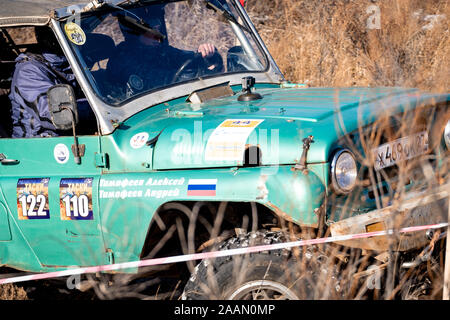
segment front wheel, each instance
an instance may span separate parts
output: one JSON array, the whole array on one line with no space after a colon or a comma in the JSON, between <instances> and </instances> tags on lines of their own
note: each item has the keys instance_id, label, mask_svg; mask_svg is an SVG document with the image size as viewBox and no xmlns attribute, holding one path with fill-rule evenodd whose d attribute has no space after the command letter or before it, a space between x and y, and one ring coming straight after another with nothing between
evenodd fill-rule
<instances>
[{"instance_id":1,"label":"front wheel","mask_svg":"<svg viewBox=\"0 0 450 320\"><path fill-rule=\"evenodd\" d=\"M184 289L182 299L197 300L217 299L222 300L281 300L318 299L323 298L322 292L330 292L329 285L336 282L335 276L330 273L326 263L327 257L313 248L309 248L307 252L303 252L300 258L295 256L291 250L286 249L266 251L244 255L231 256L202 261L195 269ZM252 246L272 244L286 242L286 236L281 232L257 231L231 238L220 245L219 250L224 250Z\"/></svg>"}]
</instances>

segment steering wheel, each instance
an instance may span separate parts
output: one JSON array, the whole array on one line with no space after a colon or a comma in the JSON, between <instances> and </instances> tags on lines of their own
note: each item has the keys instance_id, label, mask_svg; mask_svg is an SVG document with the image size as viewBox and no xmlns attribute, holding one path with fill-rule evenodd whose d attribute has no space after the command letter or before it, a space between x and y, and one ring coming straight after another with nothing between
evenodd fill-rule
<instances>
[{"instance_id":1,"label":"steering wheel","mask_svg":"<svg viewBox=\"0 0 450 320\"><path fill-rule=\"evenodd\" d=\"M124 65L120 56L114 57L108 64L108 73L115 81L116 85L108 91L108 96L115 100L122 100L147 90L165 85L182 81L184 75L190 79L199 77L203 75L214 74L223 69L223 61L217 50L214 55L207 58L203 58L201 53L197 52L189 55L187 59L175 72L169 70L165 64L159 64L156 71L154 64L130 64ZM215 65L211 71L208 67L212 65ZM154 77L156 73L159 77ZM120 83L119 87L116 83Z\"/></svg>"},{"instance_id":2,"label":"steering wheel","mask_svg":"<svg viewBox=\"0 0 450 320\"><path fill-rule=\"evenodd\" d=\"M202 70L207 68L205 61L201 54L201 53L196 52L198 53L194 53L193 57L186 60L178 69L175 73L172 79L172 83L178 82L183 73L189 68L186 67L191 66L196 67L195 76L193 77L198 77L200 74Z\"/></svg>"},{"instance_id":3,"label":"steering wheel","mask_svg":"<svg viewBox=\"0 0 450 320\"><path fill-rule=\"evenodd\" d=\"M139 64L127 66L126 72L123 73L127 76L122 80L125 86L124 87L127 96L131 96L147 90L162 86L168 83L169 74L162 71L162 69L156 69L152 64ZM155 76L156 73L159 76Z\"/></svg>"},{"instance_id":4,"label":"steering wheel","mask_svg":"<svg viewBox=\"0 0 450 320\"><path fill-rule=\"evenodd\" d=\"M223 61L220 55L217 51L210 57L203 57L201 53L197 52L190 58L185 61L178 69L175 73L172 79L172 83L178 82L183 74L187 70L191 67L195 70L195 74L190 78L196 78L203 75L213 74L219 72L223 69ZM209 69L208 67L214 65L214 69Z\"/></svg>"}]
</instances>

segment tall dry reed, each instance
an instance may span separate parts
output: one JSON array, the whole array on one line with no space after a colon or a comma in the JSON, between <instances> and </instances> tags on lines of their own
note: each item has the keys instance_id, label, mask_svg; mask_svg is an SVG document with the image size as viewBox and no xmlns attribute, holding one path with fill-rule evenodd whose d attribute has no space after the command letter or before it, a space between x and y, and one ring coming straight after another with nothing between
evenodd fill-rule
<instances>
[{"instance_id":1,"label":"tall dry reed","mask_svg":"<svg viewBox=\"0 0 450 320\"><path fill-rule=\"evenodd\" d=\"M440 92L449 90L450 67L449 63L450 49L449 29L450 23L450 6L447 0L422 1L418 0L388 0L380 1L358 0L330 0L318 1L296 0L247 0L247 9L259 32L285 76L290 81L307 83L312 86L392 86L413 87Z\"/></svg>"}]
</instances>

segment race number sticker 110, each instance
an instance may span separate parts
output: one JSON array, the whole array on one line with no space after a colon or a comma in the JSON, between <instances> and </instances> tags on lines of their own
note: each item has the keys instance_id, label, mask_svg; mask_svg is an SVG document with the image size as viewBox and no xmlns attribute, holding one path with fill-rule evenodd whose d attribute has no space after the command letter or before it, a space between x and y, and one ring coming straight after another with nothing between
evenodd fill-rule
<instances>
[{"instance_id":1,"label":"race number sticker 110","mask_svg":"<svg viewBox=\"0 0 450 320\"><path fill-rule=\"evenodd\" d=\"M50 219L48 197L48 186L49 178L34 178L32 179L19 179L17 183L17 201L18 217L20 220L37 219Z\"/></svg>"},{"instance_id":2,"label":"race number sticker 110","mask_svg":"<svg viewBox=\"0 0 450 320\"><path fill-rule=\"evenodd\" d=\"M93 178L68 178L66 179L61 179L60 184L60 214L62 220L93 220L92 199L92 184Z\"/></svg>"}]
</instances>

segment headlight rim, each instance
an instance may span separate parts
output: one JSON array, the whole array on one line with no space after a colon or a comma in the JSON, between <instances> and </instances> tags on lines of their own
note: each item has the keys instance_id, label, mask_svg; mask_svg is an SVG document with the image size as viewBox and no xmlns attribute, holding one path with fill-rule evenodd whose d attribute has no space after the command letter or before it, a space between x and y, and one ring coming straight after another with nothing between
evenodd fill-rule
<instances>
[{"instance_id":1,"label":"headlight rim","mask_svg":"<svg viewBox=\"0 0 450 320\"><path fill-rule=\"evenodd\" d=\"M331 165L330 169L332 186L334 191L338 194L343 195L349 194L355 188L358 175L358 173L357 162L354 154L350 149L346 148L339 148L338 150L334 151L333 156L331 161ZM337 161L339 158L343 153L349 153L353 159L355 163L356 169L357 170L356 175L355 181L353 185L350 189L345 189L341 187L337 181L336 172L336 165Z\"/></svg>"}]
</instances>

